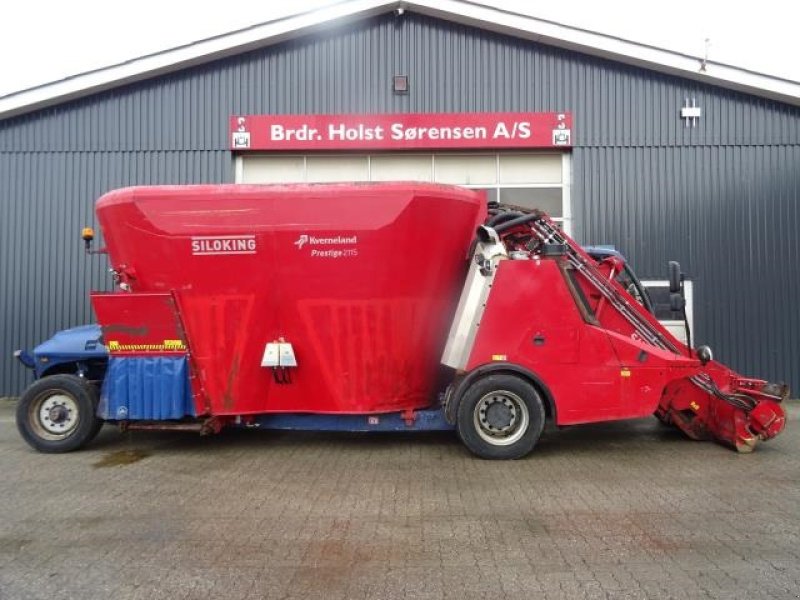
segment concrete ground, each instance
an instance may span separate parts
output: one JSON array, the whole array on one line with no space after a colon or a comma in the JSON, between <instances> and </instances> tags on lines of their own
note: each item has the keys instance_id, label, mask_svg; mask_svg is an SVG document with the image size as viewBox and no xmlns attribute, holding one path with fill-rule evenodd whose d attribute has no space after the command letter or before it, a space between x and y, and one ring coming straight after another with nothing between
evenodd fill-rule
<instances>
[{"instance_id":1,"label":"concrete ground","mask_svg":"<svg viewBox=\"0 0 800 600\"><path fill-rule=\"evenodd\" d=\"M0 411L0 599L321 598L477 598L800 598L800 405L792 404L786 432L747 456L711 443L690 442L651 419L547 432L530 458L513 462L487 462L472 458L452 435L334 435L236 431L209 438L173 433L121 433L107 426L87 450L67 455L39 455L24 445L13 424L13 402L4 399Z\"/></svg>"}]
</instances>

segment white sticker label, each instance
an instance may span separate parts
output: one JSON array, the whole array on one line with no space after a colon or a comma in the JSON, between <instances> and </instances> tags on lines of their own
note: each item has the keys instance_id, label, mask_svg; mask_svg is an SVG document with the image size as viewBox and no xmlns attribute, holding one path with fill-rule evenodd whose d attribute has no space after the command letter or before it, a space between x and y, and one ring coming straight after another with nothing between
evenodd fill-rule
<instances>
[{"instance_id":1,"label":"white sticker label","mask_svg":"<svg viewBox=\"0 0 800 600\"><path fill-rule=\"evenodd\" d=\"M570 145L571 141L571 131L568 129L554 129L552 132L552 144L555 146L559 146Z\"/></svg>"},{"instance_id":2,"label":"white sticker label","mask_svg":"<svg viewBox=\"0 0 800 600\"><path fill-rule=\"evenodd\" d=\"M246 149L250 148L251 140L251 136L249 132L243 131L237 131L232 133L232 147L235 149Z\"/></svg>"}]
</instances>

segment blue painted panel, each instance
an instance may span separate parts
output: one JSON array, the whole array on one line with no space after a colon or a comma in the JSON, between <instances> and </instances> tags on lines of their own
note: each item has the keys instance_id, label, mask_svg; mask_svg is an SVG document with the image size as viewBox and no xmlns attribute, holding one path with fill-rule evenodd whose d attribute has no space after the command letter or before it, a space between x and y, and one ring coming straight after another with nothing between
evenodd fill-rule
<instances>
[{"instance_id":1,"label":"blue painted panel","mask_svg":"<svg viewBox=\"0 0 800 600\"><path fill-rule=\"evenodd\" d=\"M100 342L101 336L101 329L99 325L93 324L68 329L57 332L49 339L35 347L33 351L35 373L37 378L41 377L44 372L62 363L71 363L96 359L104 359L107 355L107 348Z\"/></svg>"},{"instance_id":2,"label":"blue painted panel","mask_svg":"<svg viewBox=\"0 0 800 600\"><path fill-rule=\"evenodd\" d=\"M98 409L98 417L109 420L155 420L178 419L195 414L188 374L187 357L111 357L103 384Z\"/></svg>"},{"instance_id":3,"label":"blue painted panel","mask_svg":"<svg viewBox=\"0 0 800 600\"><path fill-rule=\"evenodd\" d=\"M100 343L101 329L99 325L92 324L59 331L48 340L35 347L34 352L38 355L44 355L57 354L62 355L71 354L83 356L102 357L107 353L105 347Z\"/></svg>"},{"instance_id":4,"label":"blue painted panel","mask_svg":"<svg viewBox=\"0 0 800 600\"><path fill-rule=\"evenodd\" d=\"M402 413L393 413L369 415L302 414L271 414L258 416L253 426L264 429L279 430L367 432L372 431L442 431L451 430L455 427L448 423L441 408L415 411L413 423L407 424L403 418Z\"/></svg>"}]
</instances>

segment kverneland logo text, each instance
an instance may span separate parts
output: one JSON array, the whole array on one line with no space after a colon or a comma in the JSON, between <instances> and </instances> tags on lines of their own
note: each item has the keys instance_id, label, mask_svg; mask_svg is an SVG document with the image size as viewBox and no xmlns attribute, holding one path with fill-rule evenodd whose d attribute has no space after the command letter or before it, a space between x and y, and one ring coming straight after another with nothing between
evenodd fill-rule
<instances>
[{"instance_id":1,"label":"kverneland logo text","mask_svg":"<svg viewBox=\"0 0 800 600\"><path fill-rule=\"evenodd\" d=\"M311 246L316 245L340 245L357 244L358 242L357 236L318 237L305 234L301 234L297 240L293 243L301 250L306 243Z\"/></svg>"}]
</instances>

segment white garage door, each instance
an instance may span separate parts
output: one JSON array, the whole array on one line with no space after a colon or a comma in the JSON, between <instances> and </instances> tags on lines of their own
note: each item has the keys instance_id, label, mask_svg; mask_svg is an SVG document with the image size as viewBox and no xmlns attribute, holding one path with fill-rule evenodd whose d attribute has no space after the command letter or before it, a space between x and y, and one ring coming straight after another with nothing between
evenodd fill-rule
<instances>
[{"instance_id":1,"label":"white garage door","mask_svg":"<svg viewBox=\"0 0 800 600\"><path fill-rule=\"evenodd\" d=\"M487 190L489 199L523 207L544 209L571 233L570 194L570 156L566 153L509 153L377 154L373 155L329 154L299 155L243 155L236 158L236 183L285 183L308 182L376 181L424 181L454 184L470 188Z\"/></svg>"}]
</instances>

